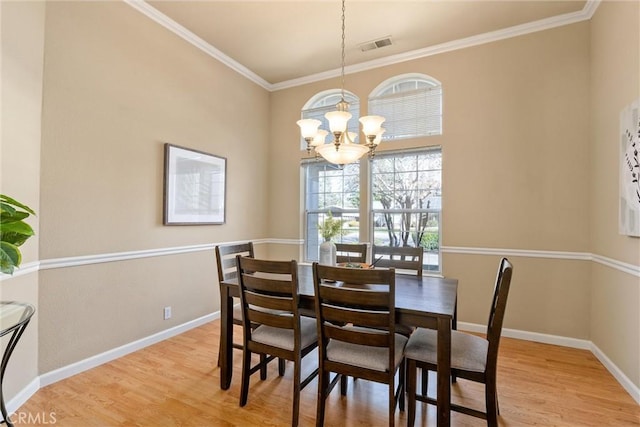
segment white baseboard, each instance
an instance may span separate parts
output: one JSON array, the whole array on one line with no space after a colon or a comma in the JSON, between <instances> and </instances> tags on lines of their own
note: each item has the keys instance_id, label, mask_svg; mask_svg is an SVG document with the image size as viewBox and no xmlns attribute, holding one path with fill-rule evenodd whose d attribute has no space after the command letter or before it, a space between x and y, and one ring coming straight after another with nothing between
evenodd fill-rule
<instances>
[{"instance_id":1,"label":"white baseboard","mask_svg":"<svg viewBox=\"0 0 640 427\"><path fill-rule=\"evenodd\" d=\"M530 341L567 347L573 348L590 350L592 347L591 341L572 338L519 330L503 328L502 332L502 336ZM463 322L458 322L458 330L480 333L486 333L486 325L481 325Z\"/></svg>"},{"instance_id":2,"label":"white baseboard","mask_svg":"<svg viewBox=\"0 0 640 427\"><path fill-rule=\"evenodd\" d=\"M525 331L503 328L502 336L536 342L586 350L590 350L639 405L640 405L640 388L633 383L592 341L585 340ZM479 333L486 333L486 325L481 325L463 322L457 322L458 330Z\"/></svg>"},{"instance_id":3,"label":"white baseboard","mask_svg":"<svg viewBox=\"0 0 640 427\"><path fill-rule=\"evenodd\" d=\"M205 324L220 317L220 312L215 312L174 327L110 350L58 369L46 373L40 376L40 382L43 387L69 377L116 359L164 340L180 334L194 328Z\"/></svg>"},{"instance_id":4,"label":"white baseboard","mask_svg":"<svg viewBox=\"0 0 640 427\"><path fill-rule=\"evenodd\" d=\"M42 386L40 382L40 377L36 377L35 379L31 381L28 385L15 396L10 400L6 404L6 408L9 415L10 416L19 408L30 399L32 395L36 393Z\"/></svg>"},{"instance_id":5,"label":"white baseboard","mask_svg":"<svg viewBox=\"0 0 640 427\"><path fill-rule=\"evenodd\" d=\"M593 343L590 343L590 350L600 361L606 368L640 406L640 387L636 386L629 378L625 376L623 372Z\"/></svg>"}]
</instances>

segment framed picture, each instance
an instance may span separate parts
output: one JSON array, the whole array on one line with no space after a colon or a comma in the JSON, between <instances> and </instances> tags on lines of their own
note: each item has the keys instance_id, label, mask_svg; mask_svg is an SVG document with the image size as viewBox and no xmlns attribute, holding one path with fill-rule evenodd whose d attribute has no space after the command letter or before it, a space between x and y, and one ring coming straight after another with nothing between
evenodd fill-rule
<instances>
[{"instance_id":1,"label":"framed picture","mask_svg":"<svg viewBox=\"0 0 640 427\"><path fill-rule=\"evenodd\" d=\"M620 179L619 230L620 234L631 236L640 236L640 98L622 110L620 114Z\"/></svg>"},{"instance_id":2,"label":"framed picture","mask_svg":"<svg viewBox=\"0 0 640 427\"><path fill-rule=\"evenodd\" d=\"M163 224L168 225L219 224L225 223L226 163L226 158L166 143L164 153L164 207Z\"/></svg>"}]
</instances>

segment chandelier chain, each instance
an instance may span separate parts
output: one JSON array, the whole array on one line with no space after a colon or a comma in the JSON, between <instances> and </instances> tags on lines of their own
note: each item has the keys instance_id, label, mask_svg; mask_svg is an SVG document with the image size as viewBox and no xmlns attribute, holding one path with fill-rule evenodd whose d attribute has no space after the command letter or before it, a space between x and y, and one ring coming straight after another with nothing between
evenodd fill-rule
<instances>
[{"instance_id":1,"label":"chandelier chain","mask_svg":"<svg viewBox=\"0 0 640 427\"><path fill-rule=\"evenodd\" d=\"M344 102L344 89L345 71L344 73L345 65L345 12L346 8L345 7L345 0L342 0L342 28L341 50L342 54L341 59L341 97Z\"/></svg>"}]
</instances>

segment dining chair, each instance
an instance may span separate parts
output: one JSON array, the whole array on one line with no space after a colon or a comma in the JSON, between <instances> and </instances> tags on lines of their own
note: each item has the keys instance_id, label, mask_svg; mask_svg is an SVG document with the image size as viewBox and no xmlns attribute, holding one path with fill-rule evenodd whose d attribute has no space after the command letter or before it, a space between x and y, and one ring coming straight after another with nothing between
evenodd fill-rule
<instances>
[{"instance_id":1,"label":"dining chair","mask_svg":"<svg viewBox=\"0 0 640 427\"><path fill-rule=\"evenodd\" d=\"M238 255L236 259L239 278L241 306L243 317L243 342L242 377L240 400L240 407L247 405L250 376L258 371L262 371L270 361L276 357L294 362L294 373L292 426L297 426L299 418L300 392L319 373L317 368L305 379L301 381L301 366L302 358L316 348L318 344L316 324L315 319L301 316L299 310L298 268L296 261L276 261L251 258ZM252 352L263 356L258 364L252 367L251 362Z\"/></svg>"},{"instance_id":2,"label":"dining chair","mask_svg":"<svg viewBox=\"0 0 640 427\"><path fill-rule=\"evenodd\" d=\"M351 262L358 263L366 263L367 249L367 244L356 244L340 243L336 243L336 253L337 251L336 262L339 263L347 263Z\"/></svg>"},{"instance_id":3,"label":"dining chair","mask_svg":"<svg viewBox=\"0 0 640 427\"><path fill-rule=\"evenodd\" d=\"M218 282L220 283L224 281L236 278L237 274L236 255L254 257L254 251L253 242L248 242L225 245L220 245L215 247L215 251L218 270ZM233 307L233 324L238 325L242 325L242 315L240 305L234 303ZM218 366L220 366L220 352L222 348L222 333L220 339L218 362ZM234 343L232 347L239 349L244 347L240 344Z\"/></svg>"},{"instance_id":4,"label":"dining chair","mask_svg":"<svg viewBox=\"0 0 640 427\"><path fill-rule=\"evenodd\" d=\"M395 269L355 269L327 266L313 263L313 275L318 336L319 372L316 426L324 426L325 401L340 378L342 384L341 393L346 395L346 379L350 376L388 385L388 405L389 427L394 425L396 404L404 411L404 373L403 350L407 341L405 336L395 333ZM397 371L400 371L398 387L394 386ZM330 372L337 374L330 382Z\"/></svg>"},{"instance_id":5,"label":"dining chair","mask_svg":"<svg viewBox=\"0 0 640 427\"><path fill-rule=\"evenodd\" d=\"M511 263L506 258L502 258L498 269L487 329L486 338L458 331L452 331L451 350L451 370L453 378L462 378L484 384L485 388L485 412L451 403L451 410L481 418L486 419L489 427L494 427L498 426L497 417L499 413L496 378L498 350L513 268ZM425 388L422 395L416 395L416 371L418 366L425 370L437 371L437 332L433 330L418 328L411 336L405 350L405 355L407 362L407 386L408 408L407 426L413 426L415 421L416 400L431 404L436 404L438 400L428 397Z\"/></svg>"},{"instance_id":6,"label":"dining chair","mask_svg":"<svg viewBox=\"0 0 640 427\"><path fill-rule=\"evenodd\" d=\"M375 267L390 268L415 271L415 273L418 277L422 277L423 273L423 262L424 250L420 247L400 247L382 246L374 245L372 252L372 263L375 263ZM405 325L397 325L396 327L398 332L406 336L410 336L414 329Z\"/></svg>"},{"instance_id":7,"label":"dining chair","mask_svg":"<svg viewBox=\"0 0 640 427\"><path fill-rule=\"evenodd\" d=\"M377 267L384 267L388 268L392 267L396 269L415 271L417 276L422 277L423 273L423 263L424 251L422 247L418 247L398 246L398 247L374 245L372 251L372 262Z\"/></svg>"}]
</instances>

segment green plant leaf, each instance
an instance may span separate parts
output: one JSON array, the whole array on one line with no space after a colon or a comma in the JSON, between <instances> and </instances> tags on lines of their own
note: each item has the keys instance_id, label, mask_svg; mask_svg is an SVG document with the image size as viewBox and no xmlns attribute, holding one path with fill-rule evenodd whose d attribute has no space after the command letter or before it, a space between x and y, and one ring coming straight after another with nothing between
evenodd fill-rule
<instances>
[{"instance_id":1,"label":"green plant leaf","mask_svg":"<svg viewBox=\"0 0 640 427\"><path fill-rule=\"evenodd\" d=\"M4 213L11 215L15 214L16 211L17 213L16 209L7 203L0 201L0 211L2 214L6 214Z\"/></svg>"},{"instance_id":2,"label":"green plant leaf","mask_svg":"<svg viewBox=\"0 0 640 427\"><path fill-rule=\"evenodd\" d=\"M0 225L3 225L12 222L20 221L30 216L30 214L26 212L18 211L14 210L12 213L8 211L4 211L0 212Z\"/></svg>"},{"instance_id":3,"label":"green plant leaf","mask_svg":"<svg viewBox=\"0 0 640 427\"><path fill-rule=\"evenodd\" d=\"M4 241L0 241L0 272L7 274L13 274L14 268L19 266L22 260L20 251L16 246L10 243Z\"/></svg>"},{"instance_id":4,"label":"green plant leaf","mask_svg":"<svg viewBox=\"0 0 640 427\"><path fill-rule=\"evenodd\" d=\"M22 245L27 239L35 234L32 228L26 223L22 221L18 221L0 225L0 241L7 242L16 246Z\"/></svg>"},{"instance_id":5,"label":"green plant leaf","mask_svg":"<svg viewBox=\"0 0 640 427\"><path fill-rule=\"evenodd\" d=\"M30 214L36 216L35 212L30 208L28 206L21 203L10 197L3 194L0 194L0 200L4 201L7 204L15 206L25 210L26 211Z\"/></svg>"}]
</instances>

